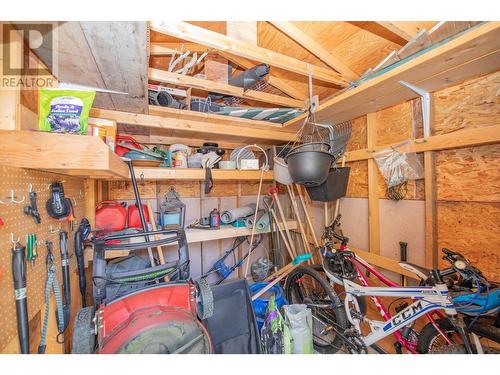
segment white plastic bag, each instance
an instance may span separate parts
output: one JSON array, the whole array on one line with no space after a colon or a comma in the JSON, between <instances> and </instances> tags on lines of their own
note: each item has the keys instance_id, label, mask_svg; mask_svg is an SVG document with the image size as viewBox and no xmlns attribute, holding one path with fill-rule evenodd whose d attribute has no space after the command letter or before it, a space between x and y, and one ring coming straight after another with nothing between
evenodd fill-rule
<instances>
[{"instance_id":1,"label":"white plastic bag","mask_svg":"<svg viewBox=\"0 0 500 375\"><path fill-rule=\"evenodd\" d=\"M313 354L313 345L312 322L312 311L304 304L283 305L286 321L290 328L291 335L293 340L292 350L292 354Z\"/></svg>"},{"instance_id":2,"label":"white plastic bag","mask_svg":"<svg viewBox=\"0 0 500 375\"><path fill-rule=\"evenodd\" d=\"M423 168L417 157L416 153L412 152L412 147L410 141L406 141L398 145L381 151L374 154L374 158L389 188L396 186L408 180L414 180L423 178Z\"/></svg>"}]
</instances>

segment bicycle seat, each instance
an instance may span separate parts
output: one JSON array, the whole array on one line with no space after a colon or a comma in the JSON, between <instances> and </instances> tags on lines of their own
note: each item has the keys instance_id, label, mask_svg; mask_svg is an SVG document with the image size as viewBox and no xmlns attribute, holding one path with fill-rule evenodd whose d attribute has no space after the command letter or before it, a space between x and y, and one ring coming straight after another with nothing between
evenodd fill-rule
<instances>
[{"instance_id":1,"label":"bicycle seat","mask_svg":"<svg viewBox=\"0 0 500 375\"><path fill-rule=\"evenodd\" d=\"M430 276L430 274L431 270L421 266L412 263L406 262L400 262L399 265L404 269L409 271L413 273L423 280L427 280Z\"/></svg>"}]
</instances>

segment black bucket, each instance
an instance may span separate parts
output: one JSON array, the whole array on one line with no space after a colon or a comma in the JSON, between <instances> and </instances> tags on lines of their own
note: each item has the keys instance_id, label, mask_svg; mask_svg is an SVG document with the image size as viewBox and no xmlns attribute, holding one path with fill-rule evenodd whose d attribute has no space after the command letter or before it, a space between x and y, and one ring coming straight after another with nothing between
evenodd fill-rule
<instances>
[{"instance_id":1,"label":"black bucket","mask_svg":"<svg viewBox=\"0 0 500 375\"><path fill-rule=\"evenodd\" d=\"M315 142L313 143L303 144L292 149L285 158L291 178L297 184L308 186L317 186L323 183L327 178L328 174L333 158L329 151L329 145L321 142Z\"/></svg>"},{"instance_id":2,"label":"black bucket","mask_svg":"<svg viewBox=\"0 0 500 375\"><path fill-rule=\"evenodd\" d=\"M316 201L327 202L336 200L345 196L347 189L349 177L350 167L339 167L330 169L327 180L319 186L311 187L306 187L306 189L312 201Z\"/></svg>"}]
</instances>

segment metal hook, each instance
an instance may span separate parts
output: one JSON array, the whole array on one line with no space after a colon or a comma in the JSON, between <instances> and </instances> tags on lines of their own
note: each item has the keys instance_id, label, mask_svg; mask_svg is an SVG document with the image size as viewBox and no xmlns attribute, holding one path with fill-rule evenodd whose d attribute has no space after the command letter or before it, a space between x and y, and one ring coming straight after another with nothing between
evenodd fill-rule
<instances>
[{"instance_id":1,"label":"metal hook","mask_svg":"<svg viewBox=\"0 0 500 375\"><path fill-rule=\"evenodd\" d=\"M19 201L15 200L14 198L15 198L14 194L14 190L11 190L11 196L7 198L10 198L11 203L20 204L24 202L25 200L25 196L23 196L23 199Z\"/></svg>"},{"instance_id":2,"label":"metal hook","mask_svg":"<svg viewBox=\"0 0 500 375\"><path fill-rule=\"evenodd\" d=\"M17 240L14 240L14 235L11 231L10 235L11 241L14 245L19 243L20 238L18 236Z\"/></svg>"},{"instance_id":3,"label":"metal hook","mask_svg":"<svg viewBox=\"0 0 500 375\"><path fill-rule=\"evenodd\" d=\"M52 225L50 225L49 229L49 233L56 233L60 231L61 231L61 224L59 224L59 228L55 230L54 230Z\"/></svg>"},{"instance_id":4,"label":"metal hook","mask_svg":"<svg viewBox=\"0 0 500 375\"><path fill-rule=\"evenodd\" d=\"M33 188L32 183L29 183L29 187L28 191L30 194L33 190Z\"/></svg>"}]
</instances>

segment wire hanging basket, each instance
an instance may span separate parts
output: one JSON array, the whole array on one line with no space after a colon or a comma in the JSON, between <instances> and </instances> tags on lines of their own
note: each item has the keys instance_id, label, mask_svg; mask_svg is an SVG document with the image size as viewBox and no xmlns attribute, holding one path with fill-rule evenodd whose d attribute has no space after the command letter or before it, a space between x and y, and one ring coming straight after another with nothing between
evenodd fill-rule
<instances>
[{"instance_id":1,"label":"wire hanging basket","mask_svg":"<svg viewBox=\"0 0 500 375\"><path fill-rule=\"evenodd\" d=\"M352 125L350 121L332 125L319 124L314 121L314 115L310 114L305 120L298 132L296 137L290 148L283 147L283 150L290 150L284 155L278 154L275 158L275 168L278 167L278 173L275 171L275 177L278 176L277 181L288 184L292 182L310 187L320 185L326 181L331 166L345 151L348 140L351 134Z\"/></svg>"}]
</instances>

